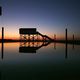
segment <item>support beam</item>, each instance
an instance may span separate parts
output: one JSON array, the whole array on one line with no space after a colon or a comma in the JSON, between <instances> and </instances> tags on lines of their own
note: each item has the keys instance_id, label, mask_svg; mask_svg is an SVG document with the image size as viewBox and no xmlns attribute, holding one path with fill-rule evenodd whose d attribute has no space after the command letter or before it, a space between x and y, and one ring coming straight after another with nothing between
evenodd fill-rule
<instances>
[{"instance_id":1,"label":"support beam","mask_svg":"<svg viewBox=\"0 0 80 80\"><path fill-rule=\"evenodd\" d=\"M4 27L2 27L2 45L1 52L2 50L1 54L2 52L2 56L1 56L3 60L4 47Z\"/></svg>"},{"instance_id":2,"label":"support beam","mask_svg":"<svg viewBox=\"0 0 80 80\"><path fill-rule=\"evenodd\" d=\"M74 37L74 33L73 36L73 50L74 48L74 44L75 40Z\"/></svg>"},{"instance_id":3,"label":"support beam","mask_svg":"<svg viewBox=\"0 0 80 80\"><path fill-rule=\"evenodd\" d=\"M56 40L56 34L54 34L54 40Z\"/></svg>"},{"instance_id":4,"label":"support beam","mask_svg":"<svg viewBox=\"0 0 80 80\"><path fill-rule=\"evenodd\" d=\"M73 35L73 42L74 40L74 33Z\"/></svg>"},{"instance_id":5,"label":"support beam","mask_svg":"<svg viewBox=\"0 0 80 80\"><path fill-rule=\"evenodd\" d=\"M67 38L67 27L65 30L65 37L66 43L68 39Z\"/></svg>"},{"instance_id":6,"label":"support beam","mask_svg":"<svg viewBox=\"0 0 80 80\"><path fill-rule=\"evenodd\" d=\"M68 41L67 34L67 27L65 30L65 42L66 40L65 47L65 58L67 59L68 48L67 39Z\"/></svg>"},{"instance_id":7,"label":"support beam","mask_svg":"<svg viewBox=\"0 0 80 80\"><path fill-rule=\"evenodd\" d=\"M2 27L2 42L4 42L4 27Z\"/></svg>"},{"instance_id":8,"label":"support beam","mask_svg":"<svg viewBox=\"0 0 80 80\"><path fill-rule=\"evenodd\" d=\"M66 41L65 46L65 59L69 58L68 57L68 45Z\"/></svg>"},{"instance_id":9,"label":"support beam","mask_svg":"<svg viewBox=\"0 0 80 80\"><path fill-rule=\"evenodd\" d=\"M30 34L28 34L28 41L30 41Z\"/></svg>"}]
</instances>

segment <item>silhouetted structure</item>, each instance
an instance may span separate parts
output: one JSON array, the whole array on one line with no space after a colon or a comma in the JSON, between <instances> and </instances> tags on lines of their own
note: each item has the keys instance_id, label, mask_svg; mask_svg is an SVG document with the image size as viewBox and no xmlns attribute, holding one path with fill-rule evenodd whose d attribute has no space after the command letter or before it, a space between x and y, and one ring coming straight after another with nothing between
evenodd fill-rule
<instances>
[{"instance_id":1,"label":"silhouetted structure","mask_svg":"<svg viewBox=\"0 0 80 80\"><path fill-rule=\"evenodd\" d=\"M4 27L2 27L2 42L4 42Z\"/></svg>"},{"instance_id":2,"label":"silhouetted structure","mask_svg":"<svg viewBox=\"0 0 80 80\"><path fill-rule=\"evenodd\" d=\"M74 44L75 40L74 37L74 33L73 36L73 50L74 48Z\"/></svg>"},{"instance_id":3,"label":"silhouetted structure","mask_svg":"<svg viewBox=\"0 0 80 80\"><path fill-rule=\"evenodd\" d=\"M44 35L39 32L38 32L36 28L20 28L19 31L20 36L20 40L23 41L23 40L26 41L52 41L52 39L46 35Z\"/></svg>"},{"instance_id":4,"label":"silhouetted structure","mask_svg":"<svg viewBox=\"0 0 80 80\"><path fill-rule=\"evenodd\" d=\"M33 34L36 34L37 33L36 28L20 28L19 31L20 34L31 34L29 35Z\"/></svg>"},{"instance_id":5,"label":"silhouetted structure","mask_svg":"<svg viewBox=\"0 0 80 80\"><path fill-rule=\"evenodd\" d=\"M65 42L66 40L65 47L65 58L67 58L67 49L68 51L67 46L67 27L65 30Z\"/></svg>"},{"instance_id":6,"label":"silhouetted structure","mask_svg":"<svg viewBox=\"0 0 80 80\"><path fill-rule=\"evenodd\" d=\"M56 40L56 34L54 34L54 40Z\"/></svg>"},{"instance_id":7,"label":"silhouetted structure","mask_svg":"<svg viewBox=\"0 0 80 80\"><path fill-rule=\"evenodd\" d=\"M65 39L67 43L67 27L65 30Z\"/></svg>"},{"instance_id":8,"label":"silhouetted structure","mask_svg":"<svg viewBox=\"0 0 80 80\"><path fill-rule=\"evenodd\" d=\"M2 50L1 48L2 52L1 51L2 55L3 56L1 56L3 60L4 47L4 27L2 27Z\"/></svg>"},{"instance_id":9,"label":"silhouetted structure","mask_svg":"<svg viewBox=\"0 0 80 80\"><path fill-rule=\"evenodd\" d=\"M0 5L0 17L2 14L2 7Z\"/></svg>"},{"instance_id":10,"label":"silhouetted structure","mask_svg":"<svg viewBox=\"0 0 80 80\"><path fill-rule=\"evenodd\" d=\"M74 33L73 35L73 42L74 40Z\"/></svg>"}]
</instances>

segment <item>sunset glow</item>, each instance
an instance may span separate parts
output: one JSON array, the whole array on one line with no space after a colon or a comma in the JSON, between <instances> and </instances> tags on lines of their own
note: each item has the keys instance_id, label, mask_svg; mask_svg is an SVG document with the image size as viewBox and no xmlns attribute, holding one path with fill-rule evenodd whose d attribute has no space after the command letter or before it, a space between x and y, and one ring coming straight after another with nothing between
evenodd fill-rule
<instances>
[{"instance_id":1,"label":"sunset glow","mask_svg":"<svg viewBox=\"0 0 80 80\"><path fill-rule=\"evenodd\" d=\"M73 0L72 2L72 0L68 2L68 0L57 1L55 0L50 0L48 4L48 1L44 0L38 0L40 1L34 0L30 0L32 1L26 0L6 0L4 4L4 0L0 0L0 4L2 7L2 13L3 13L1 17L0 15L0 28L3 27L5 28L5 38L10 39L10 38L13 39L19 39L19 28L37 28L38 31L45 35L45 34L51 37L52 38L54 38L54 34L56 34L57 39L63 39L65 36L65 28L68 28L68 34L69 38L72 38L71 34L72 36L75 32L75 36L79 39L80 31L80 6L78 2L79 1ZM1 39L1 35L0 33L0 37ZM68 8L67 6L68 4ZM1 28L0 30L1 32Z\"/></svg>"}]
</instances>

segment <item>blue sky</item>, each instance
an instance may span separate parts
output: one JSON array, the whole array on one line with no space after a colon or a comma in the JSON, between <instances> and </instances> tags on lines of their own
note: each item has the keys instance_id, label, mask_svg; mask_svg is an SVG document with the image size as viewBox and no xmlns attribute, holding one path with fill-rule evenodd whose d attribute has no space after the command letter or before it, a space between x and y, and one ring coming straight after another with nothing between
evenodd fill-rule
<instances>
[{"instance_id":1,"label":"blue sky","mask_svg":"<svg viewBox=\"0 0 80 80\"><path fill-rule=\"evenodd\" d=\"M78 0L0 0L0 5L2 6L3 10L3 14L4 15L0 16L0 27L4 26L5 28L6 37L7 36L15 36L19 35L19 33L18 29L21 27L26 27L24 28L32 27L36 27L41 33L46 34L50 36L54 36L52 35L57 34L57 36L61 36L60 35L64 36L64 31L66 27L68 28L69 32L69 36L73 34L74 32L76 36L79 36L80 32L80 1Z\"/></svg>"}]
</instances>

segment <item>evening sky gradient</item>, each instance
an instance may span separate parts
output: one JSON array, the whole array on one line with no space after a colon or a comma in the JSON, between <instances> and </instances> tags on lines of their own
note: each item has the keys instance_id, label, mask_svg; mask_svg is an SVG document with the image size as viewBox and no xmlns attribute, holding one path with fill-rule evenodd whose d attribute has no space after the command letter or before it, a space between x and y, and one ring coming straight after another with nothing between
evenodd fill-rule
<instances>
[{"instance_id":1,"label":"evening sky gradient","mask_svg":"<svg viewBox=\"0 0 80 80\"><path fill-rule=\"evenodd\" d=\"M19 36L19 28L24 27L24 28L28 28L32 27L37 28L37 30L44 34L46 34L50 36L51 37L53 37L55 33L58 36L56 37L60 37L64 36L65 27L66 28L68 28L69 33L68 33L70 37L71 37L73 33L78 37L79 37L80 33L80 0L0 0L0 7L1 5L3 10L2 12L2 16L0 16L0 29L2 26L5 27L5 36L8 38L18 38Z\"/></svg>"}]
</instances>

